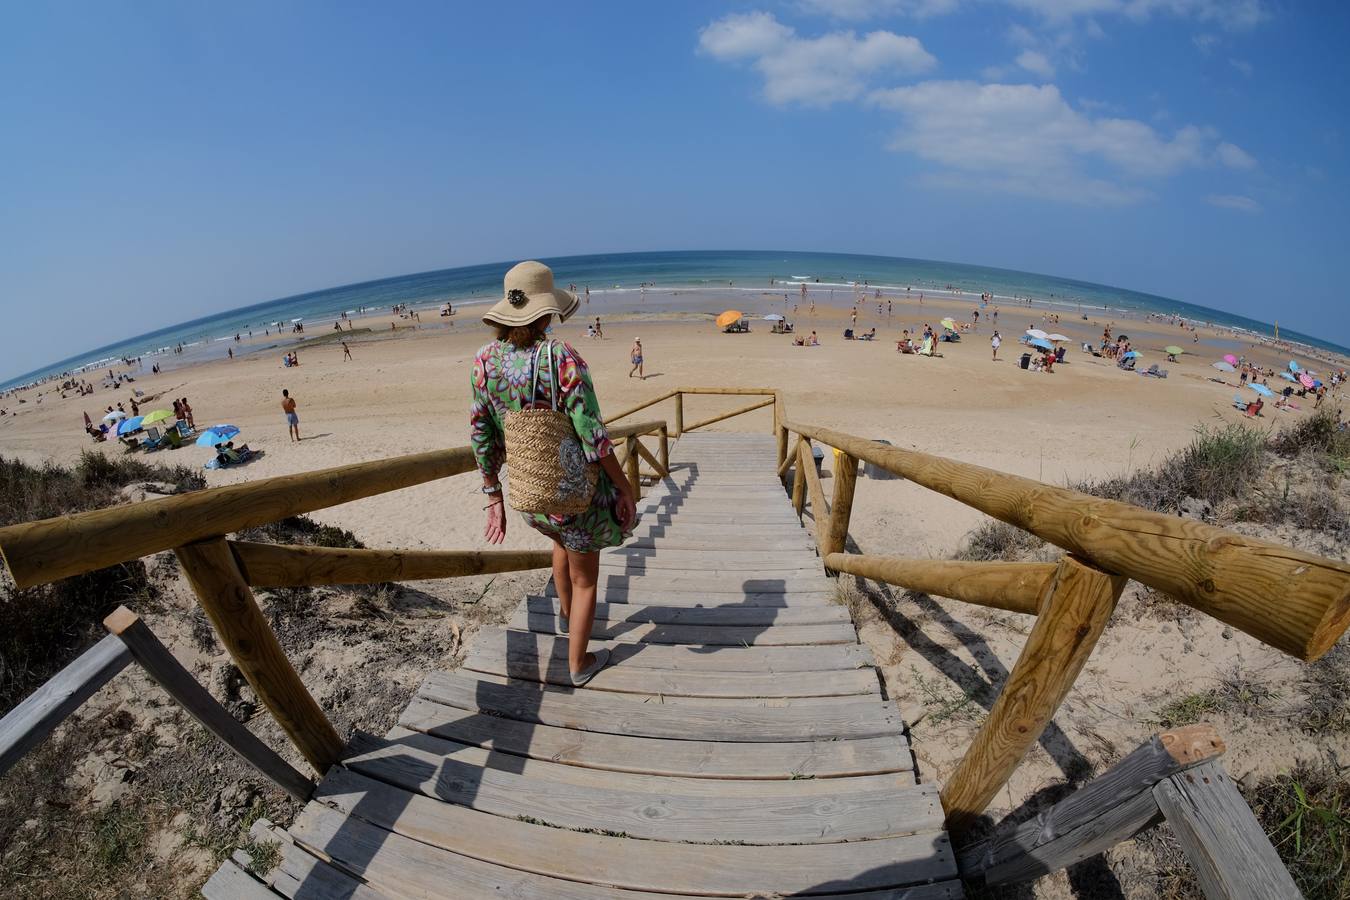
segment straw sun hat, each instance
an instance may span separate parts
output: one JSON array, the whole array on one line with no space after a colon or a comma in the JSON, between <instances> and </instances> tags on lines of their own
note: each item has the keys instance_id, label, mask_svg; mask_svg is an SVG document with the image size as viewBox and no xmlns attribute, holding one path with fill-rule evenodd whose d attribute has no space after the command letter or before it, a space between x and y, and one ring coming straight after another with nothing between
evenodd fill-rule
<instances>
[{"instance_id":1,"label":"straw sun hat","mask_svg":"<svg viewBox=\"0 0 1350 900\"><path fill-rule=\"evenodd\" d=\"M489 309L483 317L485 323L511 327L528 325L544 315L556 314L562 322L574 313L579 304L578 297L573 293L555 288L552 270L538 261L527 261L518 264L507 272L504 279L504 298Z\"/></svg>"}]
</instances>

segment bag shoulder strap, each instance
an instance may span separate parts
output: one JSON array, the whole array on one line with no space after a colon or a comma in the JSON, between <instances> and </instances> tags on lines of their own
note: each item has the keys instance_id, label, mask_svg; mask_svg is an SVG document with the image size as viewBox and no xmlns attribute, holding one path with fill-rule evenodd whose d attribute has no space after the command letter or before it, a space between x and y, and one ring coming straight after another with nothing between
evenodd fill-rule
<instances>
[{"instance_id":1,"label":"bag shoulder strap","mask_svg":"<svg viewBox=\"0 0 1350 900\"><path fill-rule=\"evenodd\" d=\"M546 363L550 373L550 404L553 411L558 411L558 377L554 371L553 348L553 341L549 340L535 345L532 360L532 371L530 396L528 402L532 406L537 396L538 370L538 356L541 348L547 350Z\"/></svg>"}]
</instances>

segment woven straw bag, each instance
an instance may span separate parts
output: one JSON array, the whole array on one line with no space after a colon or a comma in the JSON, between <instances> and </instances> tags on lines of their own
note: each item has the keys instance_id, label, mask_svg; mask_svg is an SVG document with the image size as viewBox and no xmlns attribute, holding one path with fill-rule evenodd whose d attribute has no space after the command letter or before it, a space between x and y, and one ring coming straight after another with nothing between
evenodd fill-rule
<instances>
[{"instance_id":1,"label":"woven straw bag","mask_svg":"<svg viewBox=\"0 0 1350 900\"><path fill-rule=\"evenodd\" d=\"M599 465L587 461L570 418L558 409L558 376L553 374L550 408L506 412L502 418L506 450L506 463L510 478L509 500L513 508L524 513L556 515L570 515L583 512L589 507L598 479ZM537 391L539 344L534 351L529 403L533 403ZM547 343L547 364L553 373L552 342Z\"/></svg>"}]
</instances>

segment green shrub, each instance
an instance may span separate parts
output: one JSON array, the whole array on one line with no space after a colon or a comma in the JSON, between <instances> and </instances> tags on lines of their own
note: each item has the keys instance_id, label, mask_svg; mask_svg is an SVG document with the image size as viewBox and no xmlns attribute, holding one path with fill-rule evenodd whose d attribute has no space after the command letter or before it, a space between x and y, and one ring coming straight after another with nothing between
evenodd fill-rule
<instances>
[{"instance_id":1,"label":"green shrub","mask_svg":"<svg viewBox=\"0 0 1350 900\"><path fill-rule=\"evenodd\" d=\"M1270 440L1270 449L1286 457L1292 457L1304 452L1315 451L1339 458L1350 458L1350 431L1342 430L1336 413L1328 406L1296 420L1293 424L1279 430Z\"/></svg>"},{"instance_id":2,"label":"green shrub","mask_svg":"<svg viewBox=\"0 0 1350 900\"><path fill-rule=\"evenodd\" d=\"M1102 482L1076 485L1076 489L1104 498L1118 500L1156 511L1176 512L1182 500L1191 496L1215 505L1239 495L1259 479L1264 470L1264 439L1260 432L1240 424L1232 424L1221 427L1197 429L1196 436L1187 447L1164 460L1157 468Z\"/></svg>"}]
</instances>

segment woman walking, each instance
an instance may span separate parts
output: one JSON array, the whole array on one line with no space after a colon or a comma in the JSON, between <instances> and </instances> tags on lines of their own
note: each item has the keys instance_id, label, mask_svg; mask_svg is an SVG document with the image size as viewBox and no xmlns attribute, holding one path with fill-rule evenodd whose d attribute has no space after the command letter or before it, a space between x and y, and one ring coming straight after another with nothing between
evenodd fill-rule
<instances>
[{"instance_id":1,"label":"woman walking","mask_svg":"<svg viewBox=\"0 0 1350 900\"><path fill-rule=\"evenodd\" d=\"M643 355L643 351L640 338L635 338L633 347L630 352L630 359L632 366L629 375L630 379L636 371L640 380L645 380L645 376L643 368L644 360Z\"/></svg>"},{"instance_id":2,"label":"woman walking","mask_svg":"<svg viewBox=\"0 0 1350 900\"><path fill-rule=\"evenodd\" d=\"M584 685L608 662L609 650L587 651L594 618L600 549L620 545L631 533L637 516L633 492L616 459L585 362L570 345L545 338L553 316L564 322L580 305L576 295L554 288L551 269L538 262L523 262L505 274L505 296L483 316L483 321L496 329L497 338L477 351L472 373L471 443L483 480L487 517L485 536L491 544L502 543L506 532L505 498L499 476L508 452L507 429L511 414L531 409L560 411L569 420L574 436L565 436L552 454L565 471L556 492L584 493L593 477L594 489L581 512L522 511L524 522L553 541L553 577L569 642L569 668L574 686ZM513 472L514 494L522 496L527 471ZM512 506L527 505L516 496Z\"/></svg>"}]
</instances>

